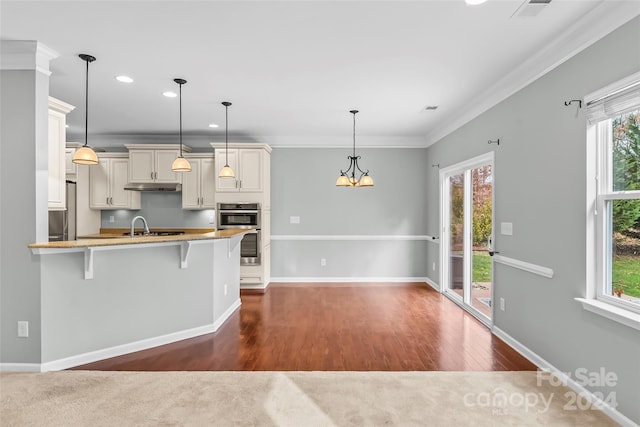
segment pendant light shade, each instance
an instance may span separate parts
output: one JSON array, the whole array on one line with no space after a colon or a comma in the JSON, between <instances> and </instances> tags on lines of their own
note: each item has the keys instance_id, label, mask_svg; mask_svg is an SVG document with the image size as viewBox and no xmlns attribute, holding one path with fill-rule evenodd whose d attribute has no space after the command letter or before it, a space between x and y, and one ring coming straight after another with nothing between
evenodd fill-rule
<instances>
[{"instance_id":1,"label":"pendant light shade","mask_svg":"<svg viewBox=\"0 0 640 427\"><path fill-rule=\"evenodd\" d=\"M74 153L72 160L73 163L87 165L98 165L98 159L94 150L88 146L88 83L89 63L95 61L96 58L87 54L80 54L79 57L86 62L86 79L85 102L85 138L84 145Z\"/></svg>"},{"instance_id":2,"label":"pendant light shade","mask_svg":"<svg viewBox=\"0 0 640 427\"><path fill-rule=\"evenodd\" d=\"M348 169L345 171L341 170L338 178L336 182L336 186L351 187L370 187L374 185L373 179L368 175L369 171L363 171L358 164L358 160L362 157L356 156L355 147L355 116L358 112L358 110L352 110L349 112L353 114L353 155L348 157L350 163ZM360 172L360 177L356 179L356 173Z\"/></svg>"},{"instance_id":3,"label":"pendant light shade","mask_svg":"<svg viewBox=\"0 0 640 427\"><path fill-rule=\"evenodd\" d=\"M180 125L179 129L180 147L180 154L175 160L172 165L172 171L177 172L191 172L192 168L188 160L183 157L182 148L183 144L182 143L182 85L187 83L187 81L183 79L177 78L173 81L179 85L179 121Z\"/></svg>"},{"instance_id":4,"label":"pendant light shade","mask_svg":"<svg viewBox=\"0 0 640 427\"><path fill-rule=\"evenodd\" d=\"M234 178L235 176L234 172L228 163L228 108L233 103L224 101L226 102L222 102L222 105L225 106L225 155L226 155L224 167L220 170L219 175L220 178Z\"/></svg>"}]
</instances>

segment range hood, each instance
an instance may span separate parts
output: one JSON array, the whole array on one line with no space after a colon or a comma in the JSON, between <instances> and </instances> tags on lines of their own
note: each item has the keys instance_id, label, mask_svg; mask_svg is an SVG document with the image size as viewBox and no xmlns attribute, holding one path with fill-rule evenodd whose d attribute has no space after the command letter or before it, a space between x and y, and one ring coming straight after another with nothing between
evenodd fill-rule
<instances>
[{"instance_id":1,"label":"range hood","mask_svg":"<svg viewBox=\"0 0 640 427\"><path fill-rule=\"evenodd\" d=\"M178 192L182 192L182 185L178 183L128 183L124 188L125 190L134 191L153 191Z\"/></svg>"}]
</instances>

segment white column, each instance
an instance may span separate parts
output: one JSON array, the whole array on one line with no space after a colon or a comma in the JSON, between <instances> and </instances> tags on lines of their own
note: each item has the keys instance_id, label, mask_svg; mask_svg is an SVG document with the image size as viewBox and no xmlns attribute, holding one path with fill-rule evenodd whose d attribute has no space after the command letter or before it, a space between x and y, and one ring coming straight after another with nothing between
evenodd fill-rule
<instances>
[{"instance_id":1,"label":"white column","mask_svg":"<svg viewBox=\"0 0 640 427\"><path fill-rule=\"evenodd\" d=\"M3 365L40 363L41 334L40 315L40 284L41 270L39 257L32 255L27 244L48 239L48 123L49 61L57 57L57 53L35 41L0 41L0 90L2 94L0 108L0 323L0 361ZM29 338L17 338L17 321L29 321Z\"/></svg>"}]
</instances>

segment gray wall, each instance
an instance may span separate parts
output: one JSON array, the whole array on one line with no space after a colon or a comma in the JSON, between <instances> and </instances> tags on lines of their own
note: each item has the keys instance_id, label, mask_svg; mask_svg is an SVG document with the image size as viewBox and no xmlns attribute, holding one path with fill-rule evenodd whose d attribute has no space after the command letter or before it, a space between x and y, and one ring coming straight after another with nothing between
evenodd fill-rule
<instances>
[{"instance_id":1,"label":"gray wall","mask_svg":"<svg viewBox=\"0 0 640 427\"><path fill-rule=\"evenodd\" d=\"M215 228L215 209L197 210L186 210L182 209L182 192L171 193L161 192L142 192L141 197L141 209L137 210L105 210L101 212L101 227L110 228L117 228L130 227L131 221L135 216L140 215L144 216L151 228L156 227L180 227L203 228ZM138 221L135 227L142 227L142 222ZM214 223L210 223L210 217L214 217ZM112 215L114 219L114 223L109 222Z\"/></svg>"},{"instance_id":2,"label":"gray wall","mask_svg":"<svg viewBox=\"0 0 640 427\"><path fill-rule=\"evenodd\" d=\"M455 132L427 149L427 163L439 163L444 167L495 149L495 224L505 221L513 223L513 236L496 235L496 249L505 256L552 268L555 274L552 280L496 263L494 274L495 299L506 298L506 312L495 310L495 325L563 372L572 372L581 367L596 373L602 366L618 375L618 385L610 390L592 389L605 392L616 391L619 412L640 423L640 331L622 325L585 311L573 298L585 296L586 270L586 123L583 108L576 116L576 106L564 107L564 101L583 98L586 94L640 70L640 18L636 18ZM431 176L427 183L429 199L436 201L439 193L436 176ZM426 224L434 224L439 214L437 203L427 205ZM486 140L500 138L500 146L488 145ZM438 252L429 252L429 261L437 260Z\"/></svg>"},{"instance_id":3,"label":"gray wall","mask_svg":"<svg viewBox=\"0 0 640 427\"><path fill-rule=\"evenodd\" d=\"M225 264L214 265L214 240L199 244L193 244L189 252L188 268L180 269L180 246L150 247L144 244L134 248L98 251L94 255L94 277L90 280L84 280L84 256L83 252L41 255L42 274L42 363L49 362L77 355L212 324L214 320L214 267L224 269Z\"/></svg>"},{"instance_id":4,"label":"gray wall","mask_svg":"<svg viewBox=\"0 0 640 427\"><path fill-rule=\"evenodd\" d=\"M0 363L36 363L40 361L40 278L41 272L39 260L31 255L27 245L37 241L46 241L48 230L47 208L48 188L48 76L36 71L0 71L1 110L0 123L0 195L2 202L0 206L0 313ZM29 321L29 338L17 338L17 321Z\"/></svg>"},{"instance_id":5,"label":"gray wall","mask_svg":"<svg viewBox=\"0 0 640 427\"><path fill-rule=\"evenodd\" d=\"M272 278L346 278L353 277L386 278L425 277L427 268L424 261L429 243L425 241L373 241L369 240L341 242L332 241L278 240L278 236L291 235L339 236L344 235L366 236L371 235L388 235L417 236L437 233L435 228L430 228L425 220L429 204L425 186L428 175L434 172L426 157L426 150L413 148L399 149L375 148L357 148L357 154L361 156L360 166L370 171L375 183L372 188L346 188L334 186L340 170L348 167L347 157L351 152L350 148L275 148L271 156L271 197L272 211L271 220L272 244ZM300 224L290 224L290 216L300 216ZM327 267L320 267L320 258L327 258Z\"/></svg>"}]
</instances>

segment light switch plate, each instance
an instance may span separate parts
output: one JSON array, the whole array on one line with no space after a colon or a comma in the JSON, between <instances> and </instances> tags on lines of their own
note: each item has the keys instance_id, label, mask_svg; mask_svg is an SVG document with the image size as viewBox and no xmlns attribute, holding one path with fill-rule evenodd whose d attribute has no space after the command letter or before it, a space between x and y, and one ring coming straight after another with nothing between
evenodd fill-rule
<instances>
[{"instance_id":1,"label":"light switch plate","mask_svg":"<svg viewBox=\"0 0 640 427\"><path fill-rule=\"evenodd\" d=\"M29 334L29 322L27 321L18 321L18 337L28 338Z\"/></svg>"},{"instance_id":2,"label":"light switch plate","mask_svg":"<svg viewBox=\"0 0 640 427\"><path fill-rule=\"evenodd\" d=\"M509 222L501 222L501 234L504 235L513 235L513 224Z\"/></svg>"},{"instance_id":3,"label":"light switch plate","mask_svg":"<svg viewBox=\"0 0 640 427\"><path fill-rule=\"evenodd\" d=\"M300 224L300 217L298 216L290 216L290 224Z\"/></svg>"}]
</instances>

